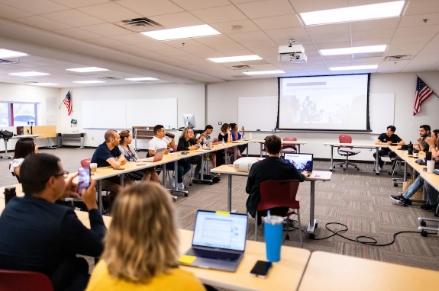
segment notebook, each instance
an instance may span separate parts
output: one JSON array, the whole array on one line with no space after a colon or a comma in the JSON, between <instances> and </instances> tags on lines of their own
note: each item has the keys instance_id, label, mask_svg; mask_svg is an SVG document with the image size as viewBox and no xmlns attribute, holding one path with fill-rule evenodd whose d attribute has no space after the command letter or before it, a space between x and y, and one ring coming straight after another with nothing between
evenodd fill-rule
<instances>
[{"instance_id":1,"label":"notebook","mask_svg":"<svg viewBox=\"0 0 439 291\"><path fill-rule=\"evenodd\" d=\"M191 249L188 250L185 255L180 258L180 263L186 265L203 268L207 268L232 272L237 269L242 258L245 250L247 227L247 215L240 213L232 213L225 211L216 211L198 210L196 214L196 218Z\"/></svg>"},{"instance_id":2,"label":"notebook","mask_svg":"<svg viewBox=\"0 0 439 291\"><path fill-rule=\"evenodd\" d=\"M285 160L286 160L293 164L299 172L306 171L310 172L310 174L313 170L313 154L301 153L287 153L289 154L285 154Z\"/></svg>"}]
</instances>

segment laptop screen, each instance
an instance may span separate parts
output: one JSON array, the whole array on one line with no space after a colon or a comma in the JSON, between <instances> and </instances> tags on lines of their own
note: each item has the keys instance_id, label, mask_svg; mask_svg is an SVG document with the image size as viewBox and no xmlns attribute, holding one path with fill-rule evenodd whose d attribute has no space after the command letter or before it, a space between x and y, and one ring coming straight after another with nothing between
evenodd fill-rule
<instances>
[{"instance_id":1,"label":"laptop screen","mask_svg":"<svg viewBox=\"0 0 439 291\"><path fill-rule=\"evenodd\" d=\"M247 215L243 214L223 212L219 212L198 210L196 217L194 232L192 244L195 246L199 246L244 251L245 247L247 227Z\"/></svg>"},{"instance_id":2,"label":"laptop screen","mask_svg":"<svg viewBox=\"0 0 439 291\"><path fill-rule=\"evenodd\" d=\"M298 153L292 154L285 154L285 160L286 160L293 164L299 172L305 171L312 172L313 168L313 154Z\"/></svg>"}]
</instances>

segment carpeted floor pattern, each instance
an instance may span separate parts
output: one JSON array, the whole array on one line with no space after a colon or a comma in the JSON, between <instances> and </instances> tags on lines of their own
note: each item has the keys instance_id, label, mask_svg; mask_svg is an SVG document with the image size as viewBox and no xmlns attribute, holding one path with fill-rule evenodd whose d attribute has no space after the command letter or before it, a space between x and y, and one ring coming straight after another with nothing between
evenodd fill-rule
<instances>
[{"instance_id":1,"label":"carpeted floor pattern","mask_svg":"<svg viewBox=\"0 0 439 291\"><path fill-rule=\"evenodd\" d=\"M401 187L395 188L387 172L377 176L372 172L372 164L359 163L361 171L351 170L347 171L337 170L333 173L331 182L316 182L316 201L315 214L318 224L316 238L327 237L331 233L325 229L325 224L329 222L339 222L347 225L349 229L344 235L352 239L360 235L372 236L380 243L386 243L391 241L395 232L402 231L416 231L418 225L417 216L433 217L433 213L420 209L419 205L404 207L393 205L388 196L401 191ZM389 246L381 247L364 245L337 237L321 240L314 240L305 238L303 247L312 251L319 250L361 257L370 259L439 270L439 238L435 234L424 238L419 234L401 234L397 239L395 243ZM190 187L189 198L179 198L175 205L178 215L178 221L181 228L193 229L194 213L198 208L213 210L225 209L227 200L227 178L223 176L220 183L212 185L199 185L195 184ZM62 159L65 169L69 171L75 171L79 165L79 160L91 156L93 149L62 148L53 150L41 150L56 155ZM247 196L245 192L246 178L234 176L233 183L232 209L241 212L245 212L245 203ZM310 182L302 182L297 195L300 202L303 230L308 222L309 216L309 202ZM0 160L0 186L9 185L17 182L8 172L8 160ZM299 246L298 231L293 231L289 241L285 241L285 245ZM323 170L329 169L329 162L323 161L317 161L314 169ZM253 239L254 231L253 219L249 219L248 239Z\"/></svg>"}]
</instances>

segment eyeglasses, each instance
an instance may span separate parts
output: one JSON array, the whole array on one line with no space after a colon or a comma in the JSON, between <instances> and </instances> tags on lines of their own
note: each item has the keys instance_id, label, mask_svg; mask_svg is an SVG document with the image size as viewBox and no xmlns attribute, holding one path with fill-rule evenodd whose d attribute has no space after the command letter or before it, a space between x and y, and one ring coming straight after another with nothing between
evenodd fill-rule
<instances>
[{"instance_id":1,"label":"eyeglasses","mask_svg":"<svg viewBox=\"0 0 439 291\"><path fill-rule=\"evenodd\" d=\"M55 177L58 177L63 176L64 178L68 178L69 172L67 171L63 171L60 173L54 174Z\"/></svg>"}]
</instances>

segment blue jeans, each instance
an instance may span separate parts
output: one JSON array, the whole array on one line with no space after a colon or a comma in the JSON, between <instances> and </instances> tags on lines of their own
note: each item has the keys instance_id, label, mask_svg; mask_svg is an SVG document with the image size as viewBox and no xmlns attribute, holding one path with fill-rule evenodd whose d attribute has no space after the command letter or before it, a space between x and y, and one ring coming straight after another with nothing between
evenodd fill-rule
<instances>
[{"instance_id":1,"label":"blue jeans","mask_svg":"<svg viewBox=\"0 0 439 291\"><path fill-rule=\"evenodd\" d=\"M402 194L402 196L406 199L410 199L424 184L424 180L420 177L422 176L418 176L414 181L408 188L407 191Z\"/></svg>"},{"instance_id":2,"label":"blue jeans","mask_svg":"<svg viewBox=\"0 0 439 291\"><path fill-rule=\"evenodd\" d=\"M424 191L426 198L426 203L430 205L436 205L438 204L439 192L430 185L431 184L425 183L424 186Z\"/></svg>"}]
</instances>

